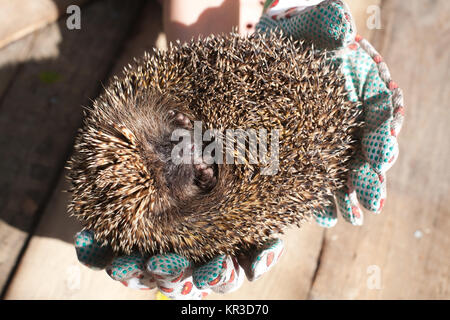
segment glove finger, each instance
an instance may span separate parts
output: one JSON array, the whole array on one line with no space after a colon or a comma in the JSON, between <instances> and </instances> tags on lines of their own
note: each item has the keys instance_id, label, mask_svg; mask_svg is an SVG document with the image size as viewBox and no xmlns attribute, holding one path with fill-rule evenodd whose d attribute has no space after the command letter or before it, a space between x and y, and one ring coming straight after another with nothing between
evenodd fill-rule
<instances>
[{"instance_id":1,"label":"glove finger","mask_svg":"<svg viewBox=\"0 0 450 320\"><path fill-rule=\"evenodd\" d=\"M138 277L144 274L144 259L141 255L137 254L133 254L129 255L124 255L117 257L107 266L106 271L110 277L117 281L127 280L134 277Z\"/></svg>"},{"instance_id":2,"label":"glove finger","mask_svg":"<svg viewBox=\"0 0 450 320\"><path fill-rule=\"evenodd\" d=\"M244 281L245 276L245 272L239 264L237 259L234 257L231 258L232 265L228 267L232 272L228 273L224 281L215 285L211 286L212 291L216 292L221 294L228 293L235 291L240 288Z\"/></svg>"},{"instance_id":3,"label":"glove finger","mask_svg":"<svg viewBox=\"0 0 450 320\"><path fill-rule=\"evenodd\" d=\"M126 255L120 256L115 258L109 266L107 266L106 271L111 278L117 281L119 281L124 285L131 288L136 289L150 289L155 288L156 284L155 280L152 275L145 271L145 258L138 254L132 254L130 255Z\"/></svg>"},{"instance_id":4,"label":"glove finger","mask_svg":"<svg viewBox=\"0 0 450 320\"><path fill-rule=\"evenodd\" d=\"M356 195L354 191L350 192L347 188L347 190L339 190L336 194L336 200L338 204L339 210L342 216L345 220L353 225L360 226L363 224L364 219L362 211L359 206Z\"/></svg>"},{"instance_id":5,"label":"glove finger","mask_svg":"<svg viewBox=\"0 0 450 320\"><path fill-rule=\"evenodd\" d=\"M385 175L375 172L371 167L369 163L359 159L352 165L352 169L349 176L350 187L356 194L358 202L366 209L374 213L380 213L386 198L386 194Z\"/></svg>"},{"instance_id":6,"label":"glove finger","mask_svg":"<svg viewBox=\"0 0 450 320\"><path fill-rule=\"evenodd\" d=\"M254 251L249 257L239 256L239 263L244 270L248 280L253 281L259 279L262 275L268 271L278 262L284 251L284 245L282 239L275 238L267 242L264 246Z\"/></svg>"},{"instance_id":7,"label":"glove finger","mask_svg":"<svg viewBox=\"0 0 450 320\"><path fill-rule=\"evenodd\" d=\"M399 150L396 137L392 135L389 124L390 120L384 123L375 129L364 133L362 141L362 152L372 168L375 168L377 172L381 172L383 173L390 169L397 159Z\"/></svg>"},{"instance_id":8,"label":"glove finger","mask_svg":"<svg viewBox=\"0 0 450 320\"><path fill-rule=\"evenodd\" d=\"M213 287L220 286L227 282L231 277L232 272L233 268L233 261L231 257L227 255L219 255L214 258L207 263L195 269L193 273L194 285L200 289L212 289Z\"/></svg>"},{"instance_id":9,"label":"glove finger","mask_svg":"<svg viewBox=\"0 0 450 320\"><path fill-rule=\"evenodd\" d=\"M151 257L147 262L147 271L151 273L154 277L157 280L158 284L173 283L179 282L190 275L191 262L184 257L180 255L173 253L163 255L156 255Z\"/></svg>"},{"instance_id":10,"label":"glove finger","mask_svg":"<svg viewBox=\"0 0 450 320\"><path fill-rule=\"evenodd\" d=\"M87 230L79 232L75 235L75 247L78 259L81 263L90 268L95 270L99 270L103 269L110 263L113 258L113 254L112 249L108 246L102 246L97 242L95 241L93 233Z\"/></svg>"},{"instance_id":11,"label":"glove finger","mask_svg":"<svg viewBox=\"0 0 450 320\"><path fill-rule=\"evenodd\" d=\"M150 258L147 263L147 271L153 275L158 287L165 296L171 299L179 300L190 299L196 300L200 299L208 293L201 290L194 286L192 276L192 264L184 257L174 253L163 255L155 255Z\"/></svg>"},{"instance_id":12,"label":"glove finger","mask_svg":"<svg viewBox=\"0 0 450 320\"><path fill-rule=\"evenodd\" d=\"M337 223L338 219L337 218L337 209L335 204L333 203L332 205L324 207L323 211L318 211L314 213L315 220L318 225L325 228L329 228L334 227Z\"/></svg>"}]
</instances>

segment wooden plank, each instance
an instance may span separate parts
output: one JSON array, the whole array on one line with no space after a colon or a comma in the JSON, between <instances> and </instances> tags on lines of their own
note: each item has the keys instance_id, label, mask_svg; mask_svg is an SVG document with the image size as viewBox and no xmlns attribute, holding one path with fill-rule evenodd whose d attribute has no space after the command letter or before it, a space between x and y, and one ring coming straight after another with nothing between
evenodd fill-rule
<instances>
[{"instance_id":1,"label":"wooden plank","mask_svg":"<svg viewBox=\"0 0 450 320\"><path fill-rule=\"evenodd\" d=\"M382 9L383 29L374 33L373 43L379 50L390 67L391 74L403 89L406 103L406 117L403 130L400 135L400 156L396 164L388 173L388 195L386 205L380 217L366 215L365 225L358 230L341 223L335 229L327 231L324 249L318 274L312 288L311 299L449 299L450 259L450 218L450 171L447 166L450 155L448 140L450 130L448 125L450 96L449 74L450 64L448 53L450 46L450 4L447 0L431 1L416 0L412 1L391 0L383 2ZM377 288L377 275L380 282Z\"/></svg>"},{"instance_id":2,"label":"wooden plank","mask_svg":"<svg viewBox=\"0 0 450 320\"><path fill-rule=\"evenodd\" d=\"M69 5L76 5L80 6L90 0L0 0L0 48L5 46L57 20L62 15L66 14L66 10Z\"/></svg>"},{"instance_id":3,"label":"wooden plank","mask_svg":"<svg viewBox=\"0 0 450 320\"><path fill-rule=\"evenodd\" d=\"M30 59L31 48L33 43L34 35L32 34L23 38L22 41L17 41L1 49L0 58L0 101L11 83L16 73L17 68L20 63L26 61Z\"/></svg>"},{"instance_id":4,"label":"wooden plank","mask_svg":"<svg viewBox=\"0 0 450 320\"><path fill-rule=\"evenodd\" d=\"M0 220L12 227L6 235L2 234L0 239L17 239L13 247L6 247L7 242L2 242L2 246L8 253L8 259L0 264L0 289L4 284L20 252L21 244L25 243L28 234L46 203L54 187L72 145L74 135L81 122L81 105L88 105L89 99L97 95L100 82L104 80L122 40L128 32L138 11L141 1L125 2L118 0L94 3L83 10L82 30L71 31L66 28L64 20L37 31L31 50L33 56L46 56L46 51L53 50L56 41L57 55L53 58L23 62L3 98L0 107L0 205Z\"/></svg>"}]
</instances>

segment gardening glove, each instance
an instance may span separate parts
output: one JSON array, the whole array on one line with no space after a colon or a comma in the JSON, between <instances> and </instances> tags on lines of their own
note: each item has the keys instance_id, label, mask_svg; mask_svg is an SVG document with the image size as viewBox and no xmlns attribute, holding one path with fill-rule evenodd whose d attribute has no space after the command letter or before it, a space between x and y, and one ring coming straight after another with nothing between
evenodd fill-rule
<instances>
[{"instance_id":1,"label":"gardening glove","mask_svg":"<svg viewBox=\"0 0 450 320\"><path fill-rule=\"evenodd\" d=\"M257 32L265 32L276 28L296 40L310 40L315 46L316 50L327 50L329 59L339 67L346 80L346 87L351 101L360 102L364 124L359 151L351 161L346 187L336 193L333 205L325 207L323 211L314 213L316 222L323 227L333 227L337 222L337 207L344 219L354 225L363 225L362 207L376 214L380 213L386 200L386 173L396 161L399 151L397 139L404 117L404 105L402 92L391 78L387 65L369 42L356 34L356 26L347 5L341 0L317 0L313 1L297 0L267 0L262 17L256 27Z\"/></svg>"},{"instance_id":2,"label":"gardening glove","mask_svg":"<svg viewBox=\"0 0 450 320\"><path fill-rule=\"evenodd\" d=\"M75 235L75 246L78 258L81 263L92 269L100 270L104 269L112 279L119 281L127 287L144 290L148 290L157 287L164 296L171 299L183 299L198 300L211 292L222 293L228 293L238 289L242 284L245 276L251 281L256 280L271 268L279 259L283 251L283 242L279 239L273 239L265 245L246 256L235 257L224 255L219 255L203 265L196 267L184 257L174 253L145 257L139 254L115 256L110 246L101 246L95 241L92 231L81 231Z\"/></svg>"}]
</instances>

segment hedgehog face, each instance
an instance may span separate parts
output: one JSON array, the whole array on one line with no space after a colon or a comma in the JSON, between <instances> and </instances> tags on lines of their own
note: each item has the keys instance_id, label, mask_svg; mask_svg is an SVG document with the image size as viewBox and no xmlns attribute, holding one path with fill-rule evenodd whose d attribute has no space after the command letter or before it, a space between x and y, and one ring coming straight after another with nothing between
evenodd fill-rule
<instances>
[{"instance_id":1,"label":"hedgehog face","mask_svg":"<svg viewBox=\"0 0 450 320\"><path fill-rule=\"evenodd\" d=\"M174 198L179 202L185 201L199 192L199 189L195 182L196 174L194 163L193 140L193 135L188 117L181 113L171 110L168 113L170 118L168 123L166 123L166 129L160 142L154 145L159 158L163 161L164 165L163 173L169 189L172 193Z\"/></svg>"}]
</instances>

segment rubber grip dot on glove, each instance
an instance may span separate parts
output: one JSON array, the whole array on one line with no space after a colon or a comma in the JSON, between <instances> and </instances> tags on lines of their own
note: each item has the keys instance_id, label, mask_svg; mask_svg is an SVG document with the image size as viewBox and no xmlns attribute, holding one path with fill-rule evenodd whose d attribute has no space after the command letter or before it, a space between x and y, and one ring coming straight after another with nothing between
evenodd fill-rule
<instances>
[{"instance_id":1,"label":"rubber grip dot on glove","mask_svg":"<svg viewBox=\"0 0 450 320\"><path fill-rule=\"evenodd\" d=\"M93 233L87 230L79 232L75 235L75 247L78 259L81 263L92 269L98 270L103 269L109 264L113 257L113 253L109 246L102 246L95 241Z\"/></svg>"},{"instance_id":2,"label":"rubber grip dot on glove","mask_svg":"<svg viewBox=\"0 0 450 320\"><path fill-rule=\"evenodd\" d=\"M381 172L383 173L390 169L397 159L399 150L397 140L391 133L390 127L388 123L387 122L372 132L365 134L364 135L362 140L363 152L367 160L370 164L377 172Z\"/></svg>"},{"instance_id":3,"label":"rubber grip dot on glove","mask_svg":"<svg viewBox=\"0 0 450 320\"><path fill-rule=\"evenodd\" d=\"M200 289L204 289L209 288L216 285L219 285L225 281L227 271L229 270L229 266L232 262L229 256L223 255L219 255L214 258L206 264L202 266L195 269L193 273L194 284ZM230 271L231 274L231 268Z\"/></svg>"},{"instance_id":4,"label":"rubber grip dot on glove","mask_svg":"<svg viewBox=\"0 0 450 320\"><path fill-rule=\"evenodd\" d=\"M212 291L221 294L232 292L240 288L243 283L245 277L245 273L243 269L239 264L236 258L232 257L230 262L232 262L226 266L231 270L231 272L227 272L223 282L217 285L211 287Z\"/></svg>"},{"instance_id":5,"label":"rubber grip dot on glove","mask_svg":"<svg viewBox=\"0 0 450 320\"><path fill-rule=\"evenodd\" d=\"M351 192L347 189L343 190L339 190L336 194L336 198L339 208L340 213L344 219L353 225L362 226L364 219L363 213L358 203L356 193L353 191Z\"/></svg>"},{"instance_id":6,"label":"rubber grip dot on glove","mask_svg":"<svg viewBox=\"0 0 450 320\"><path fill-rule=\"evenodd\" d=\"M259 279L263 274L267 272L277 263L281 256L284 250L283 240L276 238L267 242L265 246L262 247L256 252L249 270L247 270L247 277L249 281L253 281Z\"/></svg>"},{"instance_id":7,"label":"rubber grip dot on glove","mask_svg":"<svg viewBox=\"0 0 450 320\"><path fill-rule=\"evenodd\" d=\"M323 210L319 212L320 211L314 213L316 223L323 227L328 228L334 227L336 225L337 221L337 213L336 206L333 204L329 206L326 206Z\"/></svg>"},{"instance_id":8,"label":"rubber grip dot on glove","mask_svg":"<svg viewBox=\"0 0 450 320\"><path fill-rule=\"evenodd\" d=\"M352 169L349 176L352 189L354 189L359 203L368 210L374 213L379 213L383 207L386 196L385 180L384 175L376 173L371 167L370 164L358 158L352 165Z\"/></svg>"},{"instance_id":9,"label":"rubber grip dot on glove","mask_svg":"<svg viewBox=\"0 0 450 320\"><path fill-rule=\"evenodd\" d=\"M174 253L170 253L165 255L157 255L150 257L147 263L147 270L152 273L156 275L165 276L177 276L185 269L191 267L191 263L184 257L180 255Z\"/></svg>"},{"instance_id":10,"label":"rubber grip dot on glove","mask_svg":"<svg viewBox=\"0 0 450 320\"><path fill-rule=\"evenodd\" d=\"M106 269L107 273L115 280L121 281L126 280L132 278L138 278L143 276L145 269L145 259L139 254L128 255L120 256L114 259L110 265Z\"/></svg>"}]
</instances>

